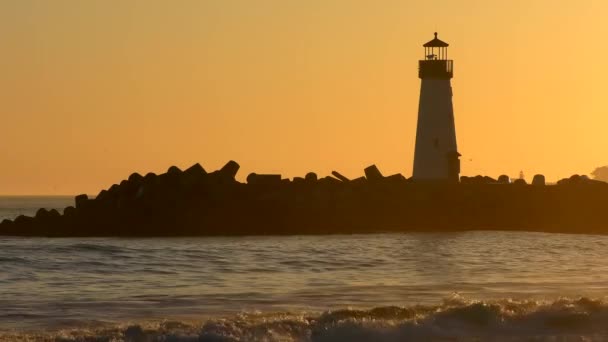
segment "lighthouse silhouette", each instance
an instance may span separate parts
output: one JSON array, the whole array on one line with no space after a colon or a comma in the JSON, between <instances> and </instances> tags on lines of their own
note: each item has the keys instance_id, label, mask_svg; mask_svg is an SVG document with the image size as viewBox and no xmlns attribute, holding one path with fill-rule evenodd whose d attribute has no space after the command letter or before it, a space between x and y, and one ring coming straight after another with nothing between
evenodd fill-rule
<instances>
[{"instance_id":1,"label":"lighthouse silhouette","mask_svg":"<svg viewBox=\"0 0 608 342\"><path fill-rule=\"evenodd\" d=\"M453 76L453 60L448 59L448 43L439 40L435 31L434 39L423 45L425 53L424 59L419 61L419 76L421 80L421 86L414 158L413 177L415 181L432 181L457 183L459 179L460 167L459 155L457 148L456 136L452 98L451 80Z\"/></svg>"}]
</instances>

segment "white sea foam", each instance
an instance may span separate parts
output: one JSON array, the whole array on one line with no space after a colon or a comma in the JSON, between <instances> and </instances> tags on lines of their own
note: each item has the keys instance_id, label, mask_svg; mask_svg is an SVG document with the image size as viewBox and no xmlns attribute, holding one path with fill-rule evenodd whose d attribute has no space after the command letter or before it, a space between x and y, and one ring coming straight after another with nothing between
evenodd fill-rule
<instances>
[{"instance_id":1,"label":"white sea foam","mask_svg":"<svg viewBox=\"0 0 608 342\"><path fill-rule=\"evenodd\" d=\"M246 341L280 341L325 342L342 341L361 342L365 341L384 342L415 341L608 341L608 304L605 300L584 298L572 299L564 298L549 302L505 300L486 302L466 300L459 297L454 297L437 306L396 307L380 307L369 310L346 310L330 311L319 314L305 313L244 313L230 317L214 318L198 321L194 320L172 321L131 322L110 326L93 327L89 325L74 329L40 332L18 333L7 332L0 335L0 340L55 341L176 341L221 342Z\"/></svg>"}]
</instances>

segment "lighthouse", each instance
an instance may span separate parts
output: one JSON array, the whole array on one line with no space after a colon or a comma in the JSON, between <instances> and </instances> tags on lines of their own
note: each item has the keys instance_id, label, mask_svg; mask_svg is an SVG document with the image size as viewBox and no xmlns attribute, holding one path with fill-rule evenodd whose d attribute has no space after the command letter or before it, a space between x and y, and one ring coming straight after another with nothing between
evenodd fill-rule
<instances>
[{"instance_id":1,"label":"lighthouse","mask_svg":"<svg viewBox=\"0 0 608 342\"><path fill-rule=\"evenodd\" d=\"M415 147L413 173L413 179L417 181L432 181L457 183L459 179L460 163L457 147L453 108L451 80L453 76L453 60L448 60L448 48L449 44L439 39L435 31L434 39L424 44L424 59L419 61L419 77L421 81L421 85Z\"/></svg>"}]
</instances>

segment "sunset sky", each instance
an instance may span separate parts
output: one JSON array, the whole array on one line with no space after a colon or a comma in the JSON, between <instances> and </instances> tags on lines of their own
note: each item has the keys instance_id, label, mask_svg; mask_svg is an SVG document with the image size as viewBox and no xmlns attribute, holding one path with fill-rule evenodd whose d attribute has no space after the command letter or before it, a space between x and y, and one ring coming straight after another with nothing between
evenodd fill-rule
<instances>
[{"instance_id":1,"label":"sunset sky","mask_svg":"<svg viewBox=\"0 0 608 342\"><path fill-rule=\"evenodd\" d=\"M133 173L163 172L172 164L184 169L198 161L210 172L232 158L241 164L240 179L244 180L249 172L280 173L285 177L301 176L312 170L323 176L335 169L350 177L361 176L365 167L375 162L384 174L402 173L411 177L420 81L417 76L417 61L423 57L423 45L437 30L441 39L450 43L449 56L455 60L454 101L457 134L463 175L485 174L495 177L505 172L515 178L522 169L529 181L535 173L544 173L550 182L576 173L589 174L595 167L608 164L608 61L608 2L601 0L423 0L297 0L4 0L0 2L0 194L94 194Z\"/></svg>"}]
</instances>

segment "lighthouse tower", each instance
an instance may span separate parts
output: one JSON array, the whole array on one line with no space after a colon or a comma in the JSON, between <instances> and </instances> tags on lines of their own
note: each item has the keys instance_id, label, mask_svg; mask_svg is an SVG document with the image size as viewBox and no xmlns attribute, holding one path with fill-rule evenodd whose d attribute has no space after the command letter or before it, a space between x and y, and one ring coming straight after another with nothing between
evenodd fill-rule
<instances>
[{"instance_id":1,"label":"lighthouse tower","mask_svg":"<svg viewBox=\"0 0 608 342\"><path fill-rule=\"evenodd\" d=\"M421 85L414 160L413 175L414 180L427 181L458 182L460 170L460 155L457 151L457 147L452 98L451 80L453 76L453 61L448 59L447 49L449 44L438 39L436 32L434 39L423 45L425 52L424 59L419 61L419 76L422 80Z\"/></svg>"}]
</instances>

